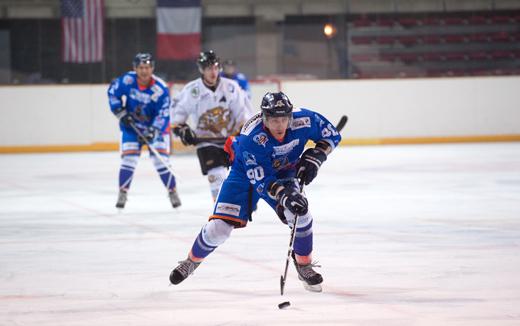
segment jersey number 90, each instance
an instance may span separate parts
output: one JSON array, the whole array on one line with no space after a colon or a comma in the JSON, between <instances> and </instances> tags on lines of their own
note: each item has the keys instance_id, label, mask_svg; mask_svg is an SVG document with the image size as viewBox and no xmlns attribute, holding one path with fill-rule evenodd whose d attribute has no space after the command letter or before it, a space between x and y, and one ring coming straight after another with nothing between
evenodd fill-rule
<instances>
[{"instance_id":1,"label":"jersey number 90","mask_svg":"<svg viewBox=\"0 0 520 326\"><path fill-rule=\"evenodd\" d=\"M258 181L262 180L264 177L264 171L262 167L261 166L257 166L253 168L248 170L247 170L246 174L251 184L255 184Z\"/></svg>"}]
</instances>

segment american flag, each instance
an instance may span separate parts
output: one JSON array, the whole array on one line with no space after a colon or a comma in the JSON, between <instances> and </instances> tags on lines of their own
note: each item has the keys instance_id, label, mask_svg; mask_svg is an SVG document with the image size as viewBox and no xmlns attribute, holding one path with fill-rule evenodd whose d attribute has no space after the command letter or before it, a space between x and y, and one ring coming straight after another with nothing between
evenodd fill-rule
<instances>
[{"instance_id":1,"label":"american flag","mask_svg":"<svg viewBox=\"0 0 520 326\"><path fill-rule=\"evenodd\" d=\"M103 0L61 0L62 34L62 56L64 62L81 63L100 62L103 58L103 33L104 21Z\"/></svg>"}]
</instances>

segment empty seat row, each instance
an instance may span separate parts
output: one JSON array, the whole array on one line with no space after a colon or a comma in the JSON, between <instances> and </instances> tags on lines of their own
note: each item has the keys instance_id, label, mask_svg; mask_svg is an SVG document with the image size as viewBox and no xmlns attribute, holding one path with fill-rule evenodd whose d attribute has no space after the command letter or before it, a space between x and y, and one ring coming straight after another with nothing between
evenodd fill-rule
<instances>
[{"instance_id":1,"label":"empty seat row","mask_svg":"<svg viewBox=\"0 0 520 326\"><path fill-rule=\"evenodd\" d=\"M387 27L398 26L409 27L429 25L431 26L448 25L477 25L500 24L515 24L520 22L520 13L516 12L504 13L497 14L490 11L489 15L481 14L483 15L455 16L446 16L446 17L434 15L420 18L408 17L374 17L372 18L365 16L360 17L352 21L352 25L357 28L374 26Z\"/></svg>"},{"instance_id":2,"label":"empty seat row","mask_svg":"<svg viewBox=\"0 0 520 326\"><path fill-rule=\"evenodd\" d=\"M374 53L362 54L355 54L351 55L351 61L356 62L385 61L399 61L407 63L421 61L468 61L499 60L520 59L520 50L502 51L497 50L493 51L483 51L461 52L441 52L419 53L382 53L378 54Z\"/></svg>"},{"instance_id":3,"label":"empty seat row","mask_svg":"<svg viewBox=\"0 0 520 326\"><path fill-rule=\"evenodd\" d=\"M438 69L424 70L402 71L398 69L382 71L366 71L358 69L352 75L353 78L401 78L434 77L443 77L466 76L488 76L511 75L516 75L520 74L520 68L500 68L498 69Z\"/></svg>"},{"instance_id":4,"label":"empty seat row","mask_svg":"<svg viewBox=\"0 0 520 326\"><path fill-rule=\"evenodd\" d=\"M396 43L404 45L425 44L456 43L463 43L472 42L474 43L495 42L499 43L504 42L513 42L520 41L520 32L515 32L511 33L505 32L495 32L493 33L483 33L461 34L433 34L429 35L381 36L351 36L351 42L355 45L366 45L374 43L384 45L392 44Z\"/></svg>"}]
</instances>

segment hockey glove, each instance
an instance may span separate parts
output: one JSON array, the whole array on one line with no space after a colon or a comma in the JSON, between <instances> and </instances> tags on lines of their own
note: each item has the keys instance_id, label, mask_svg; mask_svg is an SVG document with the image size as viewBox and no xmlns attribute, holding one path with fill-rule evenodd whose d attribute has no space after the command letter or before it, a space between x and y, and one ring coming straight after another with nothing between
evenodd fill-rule
<instances>
[{"instance_id":1,"label":"hockey glove","mask_svg":"<svg viewBox=\"0 0 520 326\"><path fill-rule=\"evenodd\" d=\"M188 145L195 145L195 142L196 136L193 130L186 124L180 124L176 126L173 129L174 134L180 137L182 143L187 146Z\"/></svg>"},{"instance_id":2,"label":"hockey glove","mask_svg":"<svg viewBox=\"0 0 520 326\"><path fill-rule=\"evenodd\" d=\"M150 126L142 132L143 139L142 137L140 140L141 142L146 143L148 144L153 142L159 134L159 130L157 128Z\"/></svg>"},{"instance_id":3,"label":"hockey glove","mask_svg":"<svg viewBox=\"0 0 520 326\"><path fill-rule=\"evenodd\" d=\"M304 152L296 166L297 178L303 181L305 185L310 184L317 175L319 169L322 164L327 158L327 154L323 150L315 148L310 148Z\"/></svg>"},{"instance_id":4,"label":"hockey glove","mask_svg":"<svg viewBox=\"0 0 520 326\"><path fill-rule=\"evenodd\" d=\"M120 110L116 110L114 113L119 120L126 126L129 127L134 123L134 119L133 118L126 109L118 109Z\"/></svg>"},{"instance_id":5,"label":"hockey glove","mask_svg":"<svg viewBox=\"0 0 520 326\"><path fill-rule=\"evenodd\" d=\"M305 215L308 211L308 202L306 198L301 194L297 185L294 179L289 180L280 180L276 181L271 185L269 193L271 197L275 198L281 206L289 210L292 214Z\"/></svg>"}]
</instances>

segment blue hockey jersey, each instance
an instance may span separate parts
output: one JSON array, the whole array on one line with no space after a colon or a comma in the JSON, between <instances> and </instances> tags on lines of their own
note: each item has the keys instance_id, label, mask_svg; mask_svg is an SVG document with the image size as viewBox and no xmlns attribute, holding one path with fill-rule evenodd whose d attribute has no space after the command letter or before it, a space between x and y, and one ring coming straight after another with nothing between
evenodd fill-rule
<instances>
[{"instance_id":1,"label":"blue hockey jersey","mask_svg":"<svg viewBox=\"0 0 520 326\"><path fill-rule=\"evenodd\" d=\"M112 112L123 107L131 114L136 122L136 126L141 129L152 126L164 132L169 128L169 123L170 115L169 111L170 101L169 90L165 82L153 74L152 81L148 87L143 87L138 85L136 72L131 71L116 79L111 83L108 90L109 104ZM120 127L122 131L126 131L133 132L131 128L127 127L120 123Z\"/></svg>"},{"instance_id":2,"label":"blue hockey jersey","mask_svg":"<svg viewBox=\"0 0 520 326\"><path fill-rule=\"evenodd\" d=\"M295 176L295 166L308 140L316 142L321 140L329 143L333 149L340 143L341 137L338 131L328 120L318 113L303 108L293 110L293 118L285 136L281 142L272 136L263 124L261 113L256 114L244 126L240 134L235 140L232 145L234 159L229 177L243 178L244 182L250 182L261 197L268 198L268 186L275 180Z\"/></svg>"}]
</instances>

